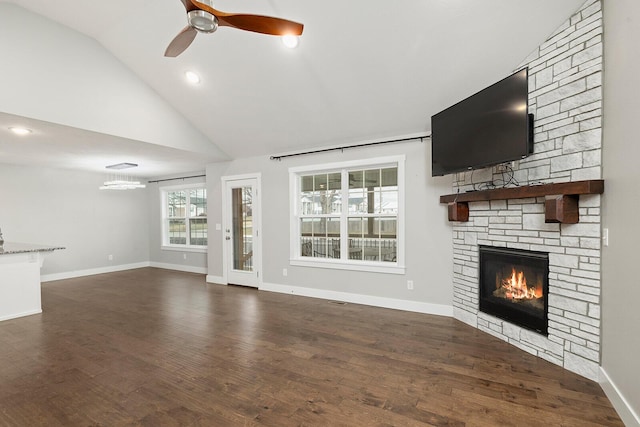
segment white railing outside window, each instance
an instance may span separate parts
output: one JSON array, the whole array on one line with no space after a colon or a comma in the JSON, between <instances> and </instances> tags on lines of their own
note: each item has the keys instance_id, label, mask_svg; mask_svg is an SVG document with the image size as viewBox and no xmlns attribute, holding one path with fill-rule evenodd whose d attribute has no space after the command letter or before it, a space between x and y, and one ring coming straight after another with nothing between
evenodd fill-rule
<instances>
[{"instance_id":1,"label":"white railing outside window","mask_svg":"<svg viewBox=\"0 0 640 427\"><path fill-rule=\"evenodd\" d=\"M399 273L404 271L404 255L403 246L404 156L395 156L390 158L293 168L290 169L291 205L291 262L295 265Z\"/></svg>"}]
</instances>

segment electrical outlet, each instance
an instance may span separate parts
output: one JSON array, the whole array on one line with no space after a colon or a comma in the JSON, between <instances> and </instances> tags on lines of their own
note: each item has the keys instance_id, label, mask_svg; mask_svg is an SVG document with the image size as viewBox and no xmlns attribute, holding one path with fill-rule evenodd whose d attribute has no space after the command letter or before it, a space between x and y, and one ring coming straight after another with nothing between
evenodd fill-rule
<instances>
[{"instance_id":1,"label":"electrical outlet","mask_svg":"<svg viewBox=\"0 0 640 427\"><path fill-rule=\"evenodd\" d=\"M187 254L185 253L183 253L183 259L186 260L187 258Z\"/></svg>"},{"instance_id":2,"label":"electrical outlet","mask_svg":"<svg viewBox=\"0 0 640 427\"><path fill-rule=\"evenodd\" d=\"M283 268L282 272L283 276L287 277L286 276L288 275L288 272L286 268Z\"/></svg>"},{"instance_id":3,"label":"electrical outlet","mask_svg":"<svg viewBox=\"0 0 640 427\"><path fill-rule=\"evenodd\" d=\"M111 253L109 256L108 254L108 259L109 261L113 261L113 256Z\"/></svg>"},{"instance_id":4,"label":"electrical outlet","mask_svg":"<svg viewBox=\"0 0 640 427\"><path fill-rule=\"evenodd\" d=\"M605 246L605 247L609 246L609 229L607 228L603 228L602 233L602 238L603 246Z\"/></svg>"},{"instance_id":5,"label":"electrical outlet","mask_svg":"<svg viewBox=\"0 0 640 427\"><path fill-rule=\"evenodd\" d=\"M414 288L414 284L413 280L407 280L407 289L409 290L413 290Z\"/></svg>"}]
</instances>

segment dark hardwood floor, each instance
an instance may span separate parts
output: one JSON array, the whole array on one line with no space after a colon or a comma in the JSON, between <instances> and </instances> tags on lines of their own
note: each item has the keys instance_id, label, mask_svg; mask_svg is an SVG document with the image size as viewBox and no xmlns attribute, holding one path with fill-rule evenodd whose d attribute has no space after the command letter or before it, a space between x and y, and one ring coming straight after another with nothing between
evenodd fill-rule
<instances>
[{"instance_id":1,"label":"dark hardwood floor","mask_svg":"<svg viewBox=\"0 0 640 427\"><path fill-rule=\"evenodd\" d=\"M0 426L109 426L132 425L155 426L405 426L424 425L447 426L623 426L599 385L532 356L493 337L450 318L263 292L246 288L206 284L202 275L147 268L130 271L45 283L42 292L44 314L0 322Z\"/></svg>"}]
</instances>

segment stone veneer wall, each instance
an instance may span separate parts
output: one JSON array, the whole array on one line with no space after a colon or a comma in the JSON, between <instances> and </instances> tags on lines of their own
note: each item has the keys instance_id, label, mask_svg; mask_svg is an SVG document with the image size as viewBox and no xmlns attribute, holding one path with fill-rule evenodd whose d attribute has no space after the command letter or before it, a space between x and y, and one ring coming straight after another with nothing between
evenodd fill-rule
<instances>
[{"instance_id":1,"label":"stone veneer wall","mask_svg":"<svg viewBox=\"0 0 640 427\"><path fill-rule=\"evenodd\" d=\"M593 380L597 380L600 361L600 323L601 195L580 196L578 224L545 224L544 219L544 198L515 199L498 201L469 203L470 218L468 223L453 223L454 273L454 316L459 319L540 357ZM601 0L588 0L579 10L527 58L521 66L529 66L529 109L535 115L534 132L534 154L514 164L515 177L521 185L572 181L601 178L602 60L603 33ZM478 311L478 247L484 245L549 252L549 333L547 337ZM454 180L454 192L482 188L489 181L499 182L503 176L494 167L482 170L457 174Z\"/></svg>"}]
</instances>

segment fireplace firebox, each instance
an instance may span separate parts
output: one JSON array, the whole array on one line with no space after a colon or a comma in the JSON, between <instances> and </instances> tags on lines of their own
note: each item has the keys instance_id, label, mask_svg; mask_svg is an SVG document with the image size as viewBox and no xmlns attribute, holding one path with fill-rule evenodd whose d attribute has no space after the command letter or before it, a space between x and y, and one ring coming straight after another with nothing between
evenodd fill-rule
<instances>
[{"instance_id":1,"label":"fireplace firebox","mask_svg":"<svg viewBox=\"0 0 640 427\"><path fill-rule=\"evenodd\" d=\"M548 253L486 246L479 246L480 273L479 284L479 307L480 311L502 319L544 335L548 335L548 284L549 268Z\"/></svg>"}]
</instances>

